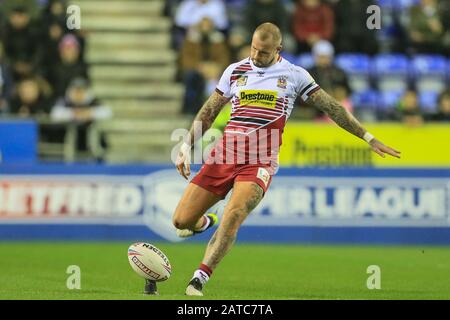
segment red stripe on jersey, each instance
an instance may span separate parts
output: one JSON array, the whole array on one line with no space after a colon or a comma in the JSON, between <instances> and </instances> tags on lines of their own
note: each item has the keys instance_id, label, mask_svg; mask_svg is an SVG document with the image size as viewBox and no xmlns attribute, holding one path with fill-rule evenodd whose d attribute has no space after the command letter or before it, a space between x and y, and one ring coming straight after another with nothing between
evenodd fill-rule
<instances>
[{"instance_id":1,"label":"red stripe on jersey","mask_svg":"<svg viewBox=\"0 0 450 320\"><path fill-rule=\"evenodd\" d=\"M238 121L230 120L227 125L226 128L230 126L236 125L237 126L245 126L252 129L262 127L260 126L264 126L262 124L254 122L240 121Z\"/></svg>"},{"instance_id":2,"label":"red stripe on jersey","mask_svg":"<svg viewBox=\"0 0 450 320\"><path fill-rule=\"evenodd\" d=\"M239 112L235 112L231 114L231 117L241 117L243 116L248 117L252 117L270 120L272 120L282 115L283 114L264 114L256 112L248 111L241 111Z\"/></svg>"}]
</instances>

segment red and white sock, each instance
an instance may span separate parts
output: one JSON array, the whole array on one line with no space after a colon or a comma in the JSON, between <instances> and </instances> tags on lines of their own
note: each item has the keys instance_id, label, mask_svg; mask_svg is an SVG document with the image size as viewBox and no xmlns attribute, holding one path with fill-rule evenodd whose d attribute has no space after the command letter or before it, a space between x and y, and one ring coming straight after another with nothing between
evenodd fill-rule
<instances>
[{"instance_id":1,"label":"red and white sock","mask_svg":"<svg viewBox=\"0 0 450 320\"><path fill-rule=\"evenodd\" d=\"M211 223L211 219L210 219L205 215L202 216L203 220L203 224L202 227L196 230L197 231L202 232L206 230L209 226Z\"/></svg>"},{"instance_id":2,"label":"red and white sock","mask_svg":"<svg viewBox=\"0 0 450 320\"><path fill-rule=\"evenodd\" d=\"M193 278L199 278L200 281L204 286L211 276L213 271L206 265L205 264L201 264L199 268L194 272Z\"/></svg>"}]
</instances>

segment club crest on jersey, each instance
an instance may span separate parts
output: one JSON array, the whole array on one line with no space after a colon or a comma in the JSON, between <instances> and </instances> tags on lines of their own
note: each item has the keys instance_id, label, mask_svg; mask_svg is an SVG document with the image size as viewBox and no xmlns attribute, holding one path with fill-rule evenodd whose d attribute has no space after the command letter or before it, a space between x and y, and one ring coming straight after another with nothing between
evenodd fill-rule
<instances>
[{"instance_id":1,"label":"club crest on jersey","mask_svg":"<svg viewBox=\"0 0 450 320\"><path fill-rule=\"evenodd\" d=\"M258 77L264 77L265 72L263 71L257 71Z\"/></svg>"},{"instance_id":2,"label":"club crest on jersey","mask_svg":"<svg viewBox=\"0 0 450 320\"><path fill-rule=\"evenodd\" d=\"M245 86L247 82L248 76L241 76L237 79L236 84L236 86Z\"/></svg>"},{"instance_id":3,"label":"club crest on jersey","mask_svg":"<svg viewBox=\"0 0 450 320\"><path fill-rule=\"evenodd\" d=\"M284 89L286 89L287 85L287 77L285 76L280 76L278 79L277 83L277 87Z\"/></svg>"}]
</instances>

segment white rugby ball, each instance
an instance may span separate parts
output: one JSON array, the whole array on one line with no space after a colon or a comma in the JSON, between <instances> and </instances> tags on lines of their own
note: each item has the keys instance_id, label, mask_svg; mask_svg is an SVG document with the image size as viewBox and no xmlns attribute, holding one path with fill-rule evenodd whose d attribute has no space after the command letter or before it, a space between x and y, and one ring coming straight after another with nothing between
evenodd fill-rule
<instances>
[{"instance_id":1,"label":"white rugby ball","mask_svg":"<svg viewBox=\"0 0 450 320\"><path fill-rule=\"evenodd\" d=\"M142 242L138 242L131 245L128 250L128 260L133 270L139 275L147 279L158 281L158 282L167 280L171 274L171 266L168 258L162 251L151 244Z\"/></svg>"}]
</instances>

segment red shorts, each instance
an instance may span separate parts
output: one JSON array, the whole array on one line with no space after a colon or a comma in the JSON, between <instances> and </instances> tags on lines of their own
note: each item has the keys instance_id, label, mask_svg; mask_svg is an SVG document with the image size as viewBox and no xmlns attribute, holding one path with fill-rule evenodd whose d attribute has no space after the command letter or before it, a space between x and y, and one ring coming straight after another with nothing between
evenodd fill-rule
<instances>
[{"instance_id":1,"label":"red shorts","mask_svg":"<svg viewBox=\"0 0 450 320\"><path fill-rule=\"evenodd\" d=\"M197 175L191 180L191 182L207 190L224 198L233 187L234 181L249 181L257 183L262 188L265 194L271 182L273 169L269 165L255 164L216 164L204 164Z\"/></svg>"}]
</instances>

